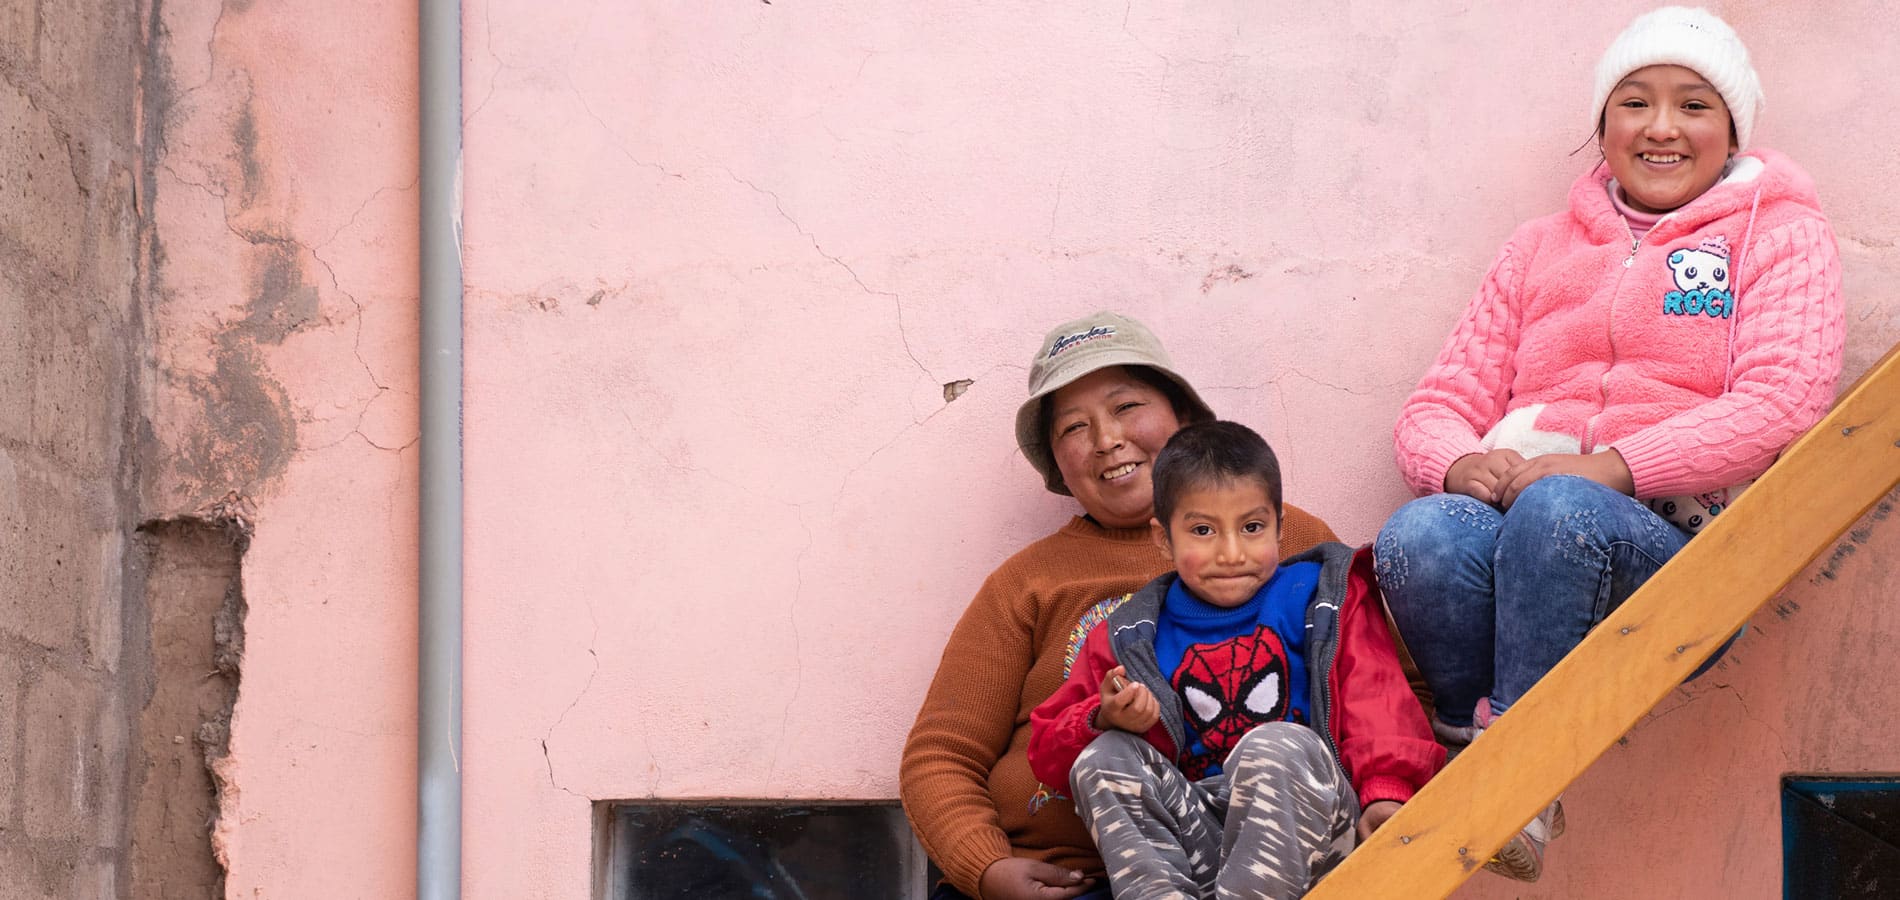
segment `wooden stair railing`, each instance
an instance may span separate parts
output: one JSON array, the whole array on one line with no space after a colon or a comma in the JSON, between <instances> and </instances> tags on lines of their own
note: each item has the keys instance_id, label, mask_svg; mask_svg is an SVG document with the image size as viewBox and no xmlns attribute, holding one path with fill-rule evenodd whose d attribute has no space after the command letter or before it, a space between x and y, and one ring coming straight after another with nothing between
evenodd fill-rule
<instances>
[{"instance_id":1,"label":"wooden stair railing","mask_svg":"<svg viewBox=\"0 0 1900 900\"><path fill-rule=\"evenodd\" d=\"M1309 894L1309 900L1444 897L1461 885L1510 837L1547 805L1643 716L1900 481L1900 347L1894 348L1854 385L1828 416L1785 451L1778 462L1606 620L1487 731Z\"/></svg>"}]
</instances>

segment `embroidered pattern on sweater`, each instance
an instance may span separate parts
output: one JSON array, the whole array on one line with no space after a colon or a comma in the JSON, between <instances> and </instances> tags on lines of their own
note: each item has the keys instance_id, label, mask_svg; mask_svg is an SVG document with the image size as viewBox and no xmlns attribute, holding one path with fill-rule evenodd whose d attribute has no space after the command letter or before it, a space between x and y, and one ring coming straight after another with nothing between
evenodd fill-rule
<instances>
[{"instance_id":1,"label":"embroidered pattern on sweater","mask_svg":"<svg viewBox=\"0 0 1900 900\"><path fill-rule=\"evenodd\" d=\"M1101 601L1084 612L1071 632L1067 641L1062 668L1062 676L1066 681L1089 633L1132 596L1132 592ZM1036 790L1032 795L1028 804L1029 814L1034 815L1053 799L1069 799L1067 795L1038 781Z\"/></svg>"},{"instance_id":2,"label":"embroidered pattern on sweater","mask_svg":"<svg viewBox=\"0 0 1900 900\"><path fill-rule=\"evenodd\" d=\"M1067 641L1062 669L1062 677L1066 680L1088 636L1096 626L1107 619L1114 611L1134 595L1130 593L1103 600L1085 612L1078 620Z\"/></svg>"},{"instance_id":3,"label":"embroidered pattern on sweater","mask_svg":"<svg viewBox=\"0 0 1900 900\"><path fill-rule=\"evenodd\" d=\"M1663 314L1685 316L1706 315L1712 318L1730 318L1733 312L1734 300L1730 288L1730 267L1729 250L1724 236L1717 235L1701 242L1699 246L1674 249L1666 259L1677 289L1665 292L1663 299Z\"/></svg>"}]
</instances>

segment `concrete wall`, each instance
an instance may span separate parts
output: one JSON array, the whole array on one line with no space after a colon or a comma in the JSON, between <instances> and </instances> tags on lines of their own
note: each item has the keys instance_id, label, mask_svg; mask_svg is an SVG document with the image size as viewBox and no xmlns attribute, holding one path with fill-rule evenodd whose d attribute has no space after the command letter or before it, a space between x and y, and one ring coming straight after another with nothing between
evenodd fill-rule
<instances>
[{"instance_id":1,"label":"concrete wall","mask_svg":"<svg viewBox=\"0 0 1900 900\"><path fill-rule=\"evenodd\" d=\"M1547 7L1486 1L1448 12L1431 5L874 3L565 4L471 0L466 5L468 368L466 880L469 897L588 897L593 801L650 797L891 798L898 750L948 629L988 569L1071 511L1038 488L1008 437L1029 351L1049 323L1108 305L1153 324L1219 411L1262 428L1284 455L1292 498L1361 541L1405 495L1389 459L1391 417L1515 223L1555 208L1587 158L1589 71L1599 50L1643 3ZM154 514L191 511L236 490L255 510L256 536L243 565L247 645L221 836L233 897L406 896L412 883L414 663L414 19L408 6L359 0L328 9L170 0L159 11L161 153L154 165L154 471L144 496ZM1893 702L1857 665L1894 627L1878 527L1831 579L1795 588L1799 610L1767 619L1716 681L1690 689L1573 790L1572 824L1543 886L1510 897L1618 893L1635 858L1684 894L1772 897L1777 843L1764 775L1779 765L1895 769L1891 722L1842 729L1813 693L1831 681L1865 685L1864 709ZM1890 52L1900 32L1887 5L1723 5L1756 53L1771 103L1757 134L1813 171L1843 241L1855 372L1899 337L1896 158L1876 151L1900 123ZM1833 652L1851 609L1861 653Z\"/></svg>"},{"instance_id":2,"label":"concrete wall","mask_svg":"<svg viewBox=\"0 0 1900 900\"><path fill-rule=\"evenodd\" d=\"M0 2L0 874L0 898L112 898L128 870L129 740L140 685L135 642L125 638L126 576L135 517L136 376L142 334L134 290L137 234L133 185L138 168L132 87L137 74L137 20L131 7L97 0L79 3Z\"/></svg>"}]
</instances>

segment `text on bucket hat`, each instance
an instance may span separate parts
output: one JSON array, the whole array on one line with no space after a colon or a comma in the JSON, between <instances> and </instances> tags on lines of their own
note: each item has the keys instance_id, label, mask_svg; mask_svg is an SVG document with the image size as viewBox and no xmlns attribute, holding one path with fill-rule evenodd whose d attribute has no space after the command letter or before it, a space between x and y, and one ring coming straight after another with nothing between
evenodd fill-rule
<instances>
[{"instance_id":1,"label":"text on bucket hat","mask_svg":"<svg viewBox=\"0 0 1900 900\"><path fill-rule=\"evenodd\" d=\"M1016 436L1020 450L1043 477L1048 491L1070 496L1049 445L1049 435L1040 432L1042 399L1091 372L1114 366L1143 366L1179 388L1177 415L1183 424L1214 419L1213 413L1190 384L1174 370L1171 361L1158 339L1142 323L1122 315L1105 311L1059 325L1045 336L1031 364L1028 379L1029 396L1016 415Z\"/></svg>"},{"instance_id":2,"label":"text on bucket hat","mask_svg":"<svg viewBox=\"0 0 1900 900\"><path fill-rule=\"evenodd\" d=\"M1764 99L1760 82L1744 44L1728 23L1704 9L1670 5L1638 16L1612 43L1597 64L1591 118L1593 130L1601 120L1608 97L1628 74L1651 65L1679 65L1697 72L1720 94L1731 116L1738 150L1747 148Z\"/></svg>"}]
</instances>

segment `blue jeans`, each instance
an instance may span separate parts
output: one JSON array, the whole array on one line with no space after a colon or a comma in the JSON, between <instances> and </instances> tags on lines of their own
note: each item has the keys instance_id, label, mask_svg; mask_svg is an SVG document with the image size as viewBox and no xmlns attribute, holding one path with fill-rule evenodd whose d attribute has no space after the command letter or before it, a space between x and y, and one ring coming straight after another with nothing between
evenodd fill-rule
<instances>
[{"instance_id":1,"label":"blue jeans","mask_svg":"<svg viewBox=\"0 0 1900 900\"><path fill-rule=\"evenodd\" d=\"M1489 696L1492 710L1501 714L1689 541L1689 536L1633 498L1577 475L1543 477L1522 491L1508 512L1461 494L1435 494L1406 503L1382 528L1375 545L1376 573L1401 635L1432 692L1439 720L1453 726L1469 725L1477 700Z\"/></svg>"}]
</instances>

